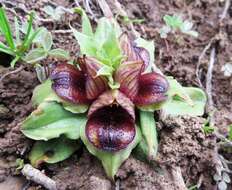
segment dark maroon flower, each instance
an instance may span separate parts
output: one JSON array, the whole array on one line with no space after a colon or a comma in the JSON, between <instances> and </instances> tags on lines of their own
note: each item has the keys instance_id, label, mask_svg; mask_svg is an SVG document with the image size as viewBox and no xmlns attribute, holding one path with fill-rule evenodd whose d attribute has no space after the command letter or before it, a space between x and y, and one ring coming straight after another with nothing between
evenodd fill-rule
<instances>
[{"instance_id":1,"label":"dark maroon flower","mask_svg":"<svg viewBox=\"0 0 232 190\"><path fill-rule=\"evenodd\" d=\"M154 72L144 74L144 72L149 63L149 53L143 48L138 47L129 40L128 36L125 34L120 37L120 45L124 59L116 70L113 75L114 81L120 84L119 90L108 90L110 89L107 84L107 80L105 77L96 75L102 67L101 62L91 57L78 58L79 66L80 70L75 66L67 64L61 64L56 67L51 74L51 78L53 82L52 87L58 96L73 103L80 104L91 104L88 113L88 120L86 126L86 135L89 141L97 148L106 151L118 151L125 148L133 141L136 132L135 127L135 105L140 106L146 106L162 102L166 100L166 93L168 89L168 83L164 76Z\"/></svg>"}]
</instances>

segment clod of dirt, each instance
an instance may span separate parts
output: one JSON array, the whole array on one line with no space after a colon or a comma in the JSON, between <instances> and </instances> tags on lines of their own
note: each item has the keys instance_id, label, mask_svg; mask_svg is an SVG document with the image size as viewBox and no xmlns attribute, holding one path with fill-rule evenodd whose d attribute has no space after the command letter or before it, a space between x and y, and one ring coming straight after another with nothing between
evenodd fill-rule
<instances>
[{"instance_id":1,"label":"clod of dirt","mask_svg":"<svg viewBox=\"0 0 232 190\"><path fill-rule=\"evenodd\" d=\"M1 131L0 138L0 153L14 153L17 151L21 151L27 141L20 131L19 123L32 111L32 107L30 102L32 94L33 89L38 83L36 76L32 71L28 70L22 70L21 72L7 76L0 84L0 104L4 105L5 109L7 109L8 113L1 116L0 131ZM2 73L0 69L0 76L4 73ZM8 72L6 69L4 72Z\"/></svg>"},{"instance_id":2,"label":"clod of dirt","mask_svg":"<svg viewBox=\"0 0 232 190\"><path fill-rule=\"evenodd\" d=\"M29 146L29 140L21 133L20 128L20 122L32 111L32 107L30 102L32 94L33 89L38 83L36 76L30 69L20 71L16 74L8 75L0 84L0 103L4 108L5 112L1 114L0 131L0 155L1 163L5 163L0 165L0 180L3 181L9 175L13 173L16 166L15 161L19 155L24 155L25 151ZM9 69L0 69L0 76L9 71ZM13 160L9 162L4 162L9 158L9 154L13 156Z\"/></svg>"},{"instance_id":3,"label":"clod of dirt","mask_svg":"<svg viewBox=\"0 0 232 190\"><path fill-rule=\"evenodd\" d=\"M170 167L175 166L180 166L183 176L186 181L187 185L196 184L198 181L201 174L209 181L203 180L203 187L208 187L205 189L211 189L211 184L209 176L215 174L215 166L216 162L214 158L215 158L215 138L211 135L205 135L202 129L203 125L205 121L203 118L193 117L189 117L185 116L187 117L168 118L163 121L163 127L160 134L160 143L158 155L158 161L160 165L165 165Z\"/></svg>"},{"instance_id":4,"label":"clod of dirt","mask_svg":"<svg viewBox=\"0 0 232 190\"><path fill-rule=\"evenodd\" d=\"M85 151L78 162L77 158L73 157L62 163L62 166L60 166L54 169L53 173L55 173L55 176L53 178L56 182L59 190L88 190L92 189L99 190L110 190L111 188L111 183L106 177L103 169L99 161L88 153L86 152Z\"/></svg>"}]
</instances>

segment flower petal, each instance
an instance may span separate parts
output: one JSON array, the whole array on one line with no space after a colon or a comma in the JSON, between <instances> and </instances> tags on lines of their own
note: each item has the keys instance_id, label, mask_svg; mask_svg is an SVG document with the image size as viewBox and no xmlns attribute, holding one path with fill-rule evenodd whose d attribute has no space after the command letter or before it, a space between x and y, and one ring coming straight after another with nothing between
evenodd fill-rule
<instances>
[{"instance_id":1,"label":"flower petal","mask_svg":"<svg viewBox=\"0 0 232 190\"><path fill-rule=\"evenodd\" d=\"M169 85L167 80L161 75L153 72L154 73L149 73L141 75L139 79L139 84L138 93L134 100L134 103L137 105L148 105L156 103L159 103L167 99L166 93L168 89Z\"/></svg>"},{"instance_id":2,"label":"flower petal","mask_svg":"<svg viewBox=\"0 0 232 190\"><path fill-rule=\"evenodd\" d=\"M115 74L115 81L119 83L120 85L120 91L122 92L129 98L133 101L138 92L139 83L138 82L140 74L141 76L143 62L134 61L132 62L126 62L125 64L121 64Z\"/></svg>"},{"instance_id":3,"label":"flower petal","mask_svg":"<svg viewBox=\"0 0 232 190\"><path fill-rule=\"evenodd\" d=\"M89 101L86 97L85 88L85 82L86 80L84 74L80 71L74 66L69 64L64 63L62 64L57 65L51 73L50 77L53 82L52 87L52 88L60 98L75 104L76 103L89 103Z\"/></svg>"},{"instance_id":4,"label":"flower petal","mask_svg":"<svg viewBox=\"0 0 232 190\"><path fill-rule=\"evenodd\" d=\"M97 148L104 151L118 151L125 148L132 142L134 138L136 133L134 120L131 116L125 109L120 106L116 105L106 106L99 109L91 115L87 123L86 128L86 135L89 141Z\"/></svg>"},{"instance_id":5,"label":"flower petal","mask_svg":"<svg viewBox=\"0 0 232 190\"><path fill-rule=\"evenodd\" d=\"M138 57L138 60L142 60L144 64L142 69L142 73L148 66L150 61L150 56L148 50L144 49L146 48L140 47L136 47L134 48L137 53Z\"/></svg>"},{"instance_id":6,"label":"flower petal","mask_svg":"<svg viewBox=\"0 0 232 190\"><path fill-rule=\"evenodd\" d=\"M85 57L81 58L78 58L78 61L82 70L86 73L86 94L88 99L94 99L107 89L107 81L105 77L101 76L97 76L97 72L102 68L102 64L96 59L92 57Z\"/></svg>"},{"instance_id":7,"label":"flower petal","mask_svg":"<svg viewBox=\"0 0 232 190\"><path fill-rule=\"evenodd\" d=\"M95 112L101 108L108 106L115 105L120 106L127 111L131 118L135 120L135 117L134 106L133 102L122 93L120 91L116 90L114 91L108 91L99 96L98 99L93 102L90 108L89 107L88 117L91 117Z\"/></svg>"},{"instance_id":8,"label":"flower petal","mask_svg":"<svg viewBox=\"0 0 232 190\"><path fill-rule=\"evenodd\" d=\"M138 58L137 52L135 50L133 46L131 41L126 33L124 33L120 36L119 41L122 52L125 57L125 61L124 59L125 63L127 61L136 61Z\"/></svg>"},{"instance_id":9,"label":"flower petal","mask_svg":"<svg viewBox=\"0 0 232 190\"><path fill-rule=\"evenodd\" d=\"M137 47L135 43L134 45L126 33L125 33L121 35L119 40L121 49L125 58L125 59L122 64L126 64L126 62L131 61L141 61L143 62L143 66L142 71L142 73L149 64L150 58L149 53L145 48L141 47Z\"/></svg>"}]
</instances>

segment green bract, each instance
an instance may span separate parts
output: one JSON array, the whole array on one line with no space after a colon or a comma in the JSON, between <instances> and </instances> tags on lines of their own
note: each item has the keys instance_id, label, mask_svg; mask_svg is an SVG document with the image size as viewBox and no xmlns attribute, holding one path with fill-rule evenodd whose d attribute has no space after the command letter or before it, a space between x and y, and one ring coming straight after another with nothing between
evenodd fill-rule
<instances>
[{"instance_id":1,"label":"green bract","mask_svg":"<svg viewBox=\"0 0 232 190\"><path fill-rule=\"evenodd\" d=\"M22 132L31 139L38 140L33 147L29 158L33 165L38 166L41 162L52 163L58 162L67 158L80 147L80 139L90 153L96 156L102 163L107 175L112 179L120 166L130 155L133 150L137 158L146 161L154 160L157 154L158 144L156 126L154 118L154 111L159 110L170 116L185 115L195 116L203 114L206 98L202 90L190 87L182 87L177 81L170 77L166 77L154 71L154 43L141 38L135 39L132 44L127 35L121 35L120 29L114 18L101 18L94 33L86 13L78 7L75 11L82 15L82 33L71 27L80 47L82 56L78 58L78 63L73 65L65 63L58 64L51 74L50 78L35 88L32 99L32 103L36 108L22 124ZM42 43L36 53L42 58L44 54L66 54L59 49L51 50L52 44L52 37L44 30L44 33L37 38ZM33 60L33 51L27 56ZM135 111L138 111L138 118Z\"/></svg>"}]
</instances>

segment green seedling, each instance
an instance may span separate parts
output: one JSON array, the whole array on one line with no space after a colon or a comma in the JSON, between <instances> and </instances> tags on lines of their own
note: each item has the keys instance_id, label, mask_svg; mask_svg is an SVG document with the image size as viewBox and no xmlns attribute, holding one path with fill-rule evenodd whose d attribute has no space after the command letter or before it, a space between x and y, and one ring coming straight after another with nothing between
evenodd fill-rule
<instances>
[{"instance_id":1,"label":"green seedling","mask_svg":"<svg viewBox=\"0 0 232 190\"><path fill-rule=\"evenodd\" d=\"M193 23L187 20L183 20L180 16L175 15L171 16L170 15L166 15L163 17L164 23L165 21L165 26L163 26L159 31L161 39L162 38L167 38L167 35L170 33L176 33L178 31L184 34L186 34L194 37L198 37L198 32L192 29L193 25Z\"/></svg>"},{"instance_id":2,"label":"green seedling","mask_svg":"<svg viewBox=\"0 0 232 190\"><path fill-rule=\"evenodd\" d=\"M34 29L33 24L34 13L32 12L29 16L28 21L21 24L16 16L14 19L14 33L12 30L6 15L5 11L1 6L0 11L0 34L5 38L5 44L2 42L0 42L0 52L10 55L12 58L11 64L10 62L11 67L15 67L14 66L17 61L24 63L35 64L44 59L48 57L48 56L56 58L69 59L69 53L64 50L59 48L55 49L51 49L53 44L52 37L51 33L47 29L43 27L38 28Z\"/></svg>"}]
</instances>

